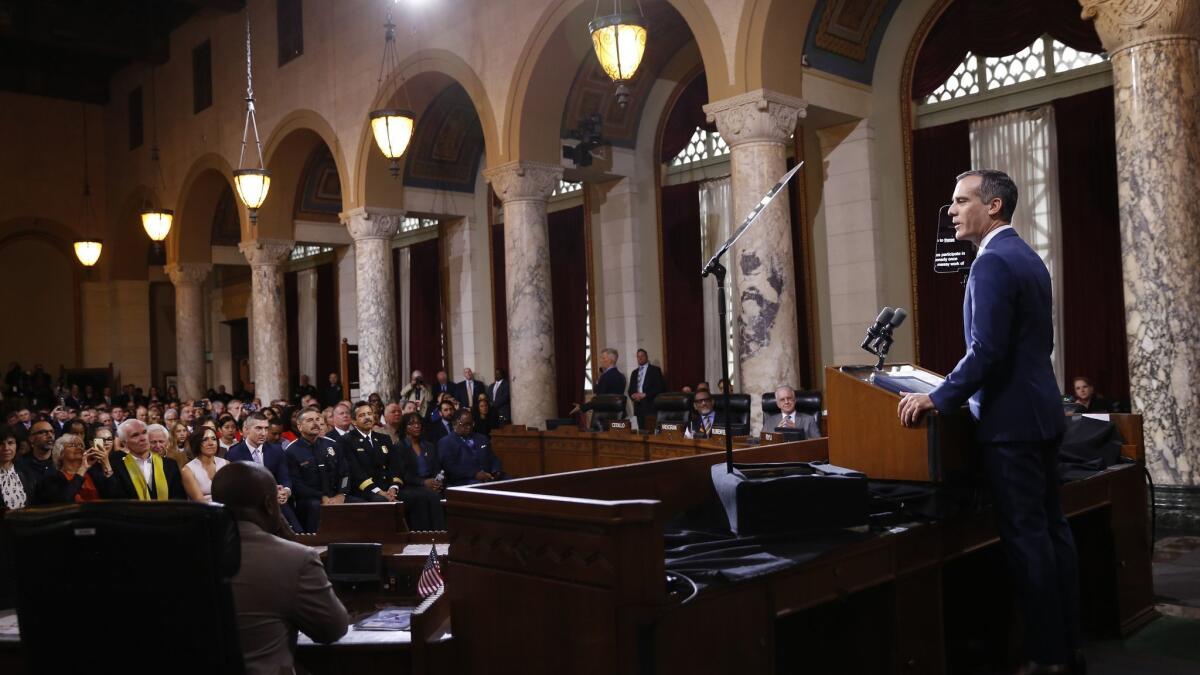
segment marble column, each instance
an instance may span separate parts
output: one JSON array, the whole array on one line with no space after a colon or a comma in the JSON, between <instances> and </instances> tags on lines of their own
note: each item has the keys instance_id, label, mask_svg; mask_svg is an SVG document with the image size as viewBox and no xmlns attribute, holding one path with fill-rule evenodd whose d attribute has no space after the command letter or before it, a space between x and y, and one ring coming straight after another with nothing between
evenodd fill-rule
<instances>
[{"instance_id":1,"label":"marble column","mask_svg":"<svg viewBox=\"0 0 1200 675\"><path fill-rule=\"evenodd\" d=\"M209 263L173 263L164 267L175 289L177 385L181 400L203 398L206 388L205 363L204 299L202 286L212 267Z\"/></svg>"},{"instance_id":2,"label":"marble column","mask_svg":"<svg viewBox=\"0 0 1200 675\"><path fill-rule=\"evenodd\" d=\"M546 419L557 417L553 319L547 219L547 199L563 175L561 167L529 161L516 161L485 170L485 176L503 203L506 268L506 288L509 356L513 421L517 424L542 427Z\"/></svg>"},{"instance_id":3,"label":"marble column","mask_svg":"<svg viewBox=\"0 0 1200 675\"><path fill-rule=\"evenodd\" d=\"M341 218L354 240L357 320L358 332L358 360L360 391L364 398L378 392L384 401L396 400L400 391L396 352L394 279L391 251L391 242L399 231L404 211L358 208L341 214Z\"/></svg>"},{"instance_id":4,"label":"marble column","mask_svg":"<svg viewBox=\"0 0 1200 675\"><path fill-rule=\"evenodd\" d=\"M789 195L783 190L728 254L725 263L738 291L729 310L738 335L741 380L736 389L752 395L752 428L759 428L762 418L760 395L784 383L799 387L799 371L796 302ZM786 155L798 117L803 116L807 104L802 100L763 89L704 105L708 121L715 122L722 137L731 148L731 176L735 228L787 170Z\"/></svg>"},{"instance_id":5,"label":"marble column","mask_svg":"<svg viewBox=\"0 0 1200 675\"><path fill-rule=\"evenodd\" d=\"M1144 415L1145 460L1156 484L1185 487L1195 498L1200 476L1200 342L1200 225L1191 214L1197 189L1196 158L1200 156L1200 114L1197 96L1200 91L1200 3L1190 0L1116 2L1082 1L1084 18L1092 18L1113 65L1119 200L1129 373L1133 408Z\"/></svg>"},{"instance_id":6,"label":"marble column","mask_svg":"<svg viewBox=\"0 0 1200 675\"><path fill-rule=\"evenodd\" d=\"M251 265L251 361L252 375L256 388L256 396L267 406L271 400L288 398L287 344L282 265L294 247L294 241L259 239L240 242L239 248Z\"/></svg>"}]
</instances>

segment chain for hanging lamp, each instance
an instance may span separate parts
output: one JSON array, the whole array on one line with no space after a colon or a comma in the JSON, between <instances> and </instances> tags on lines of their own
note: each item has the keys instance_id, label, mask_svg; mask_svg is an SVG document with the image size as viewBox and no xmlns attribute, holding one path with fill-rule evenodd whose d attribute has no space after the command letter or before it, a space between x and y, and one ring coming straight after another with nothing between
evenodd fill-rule
<instances>
[{"instance_id":1,"label":"chain for hanging lamp","mask_svg":"<svg viewBox=\"0 0 1200 675\"><path fill-rule=\"evenodd\" d=\"M415 126L414 116L410 109L396 108L385 108L369 112L369 118L374 138L378 147L389 161L389 171L394 178L398 177L400 170L399 160L410 144ZM395 24L389 11L385 25L385 43L378 82L377 99L382 96L386 76L390 78L391 74L399 72L399 59L396 46ZM403 79L399 88L404 89Z\"/></svg>"},{"instance_id":2,"label":"chain for hanging lamp","mask_svg":"<svg viewBox=\"0 0 1200 675\"><path fill-rule=\"evenodd\" d=\"M246 56L247 90L246 97L247 111L244 127L239 160L239 169L233 172L236 190L240 200L248 208L251 222L257 223L257 211L265 201L270 188L270 172L265 168L255 114L255 102L252 83L252 57L249 9L247 7L246 28ZM255 147L258 159L258 167L243 168L244 157L248 134L253 130Z\"/></svg>"},{"instance_id":3,"label":"chain for hanging lamp","mask_svg":"<svg viewBox=\"0 0 1200 675\"><path fill-rule=\"evenodd\" d=\"M86 104L83 109L83 200L81 214L80 230L83 234L83 238L74 242L74 252L82 265L89 268L96 264L101 254L103 244L100 239L92 237L92 214L90 194L90 182L88 174L88 135Z\"/></svg>"},{"instance_id":4,"label":"chain for hanging lamp","mask_svg":"<svg viewBox=\"0 0 1200 675\"><path fill-rule=\"evenodd\" d=\"M619 106L626 106L631 92L625 83L633 78L644 56L647 38L647 29L643 11L638 0L638 14L622 12L620 0L613 0L613 14L598 17L599 0L597 0L594 19L587 24L596 55L605 73L617 84L616 97Z\"/></svg>"},{"instance_id":5,"label":"chain for hanging lamp","mask_svg":"<svg viewBox=\"0 0 1200 675\"><path fill-rule=\"evenodd\" d=\"M156 251L161 250L161 242L165 240L169 233L173 222L174 214L172 210L154 206L148 198L141 213L141 221L148 236L155 244ZM160 195L164 193L166 188L161 166L158 144L155 70L151 67L151 94L150 98L153 118L152 139L150 150L150 159L154 166L158 179Z\"/></svg>"}]
</instances>

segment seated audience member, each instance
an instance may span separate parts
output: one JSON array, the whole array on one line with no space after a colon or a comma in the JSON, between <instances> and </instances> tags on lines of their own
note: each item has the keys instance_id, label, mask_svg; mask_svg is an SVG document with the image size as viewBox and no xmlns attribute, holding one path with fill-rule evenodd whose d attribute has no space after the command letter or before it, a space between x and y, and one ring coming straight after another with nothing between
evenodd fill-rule
<instances>
[{"instance_id":1,"label":"seated audience member","mask_svg":"<svg viewBox=\"0 0 1200 675\"><path fill-rule=\"evenodd\" d=\"M693 393L693 388L689 385L685 385L681 388L680 392L689 394Z\"/></svg>"},{"instance_id":2,"label":"seated audience member","mask_svg":"<svg viewBox=\"0 0 1200 675\"><path fill-rule=\"evenodd\" d=\"M293 650L299 630L318 643L334 642L347 632L349 618L347 612L333 591L318 553L310 547L281 538L288 533L278 504L276 480L263 466L247 463L233 463L218 472L213 479L212 498L230 510L237 522L241 543L241 565L231 584L246 675L272 675L294 672Z\"/></svg>"},{"instance_id":3,"label":"seated audience member","mask_svg":"<svg viewBox=\"0 0 1200 675\"><path fill-rule=\"evenodd\" d=\"M37 478L27 469L16 464L17 440L13 431L7 427L0 427L0 514L8 510L19 509L32 504Z\"/></svg>"},{"instance_id":4,"label":"seated audience member","mask_svg":"<svg viewBox=\"0 0 1200 675\"><path fill-rule=\"evenodd\" d=\"M498 480L504 477L500 462L492 450L490 440L481 434L474 433L474 415L470 410L464 409L457 412L454 417L453 432L440 440L437 447L438 460L445 474L445 484L450 487Z\"/></svg>"},{"instance_id":5,"label":"seated audience member","mask_svg":"<svg viewBox=\"0 0 1200 675\"><path fill-rule=\"evenodd\" d=\"M147 426L147 436L151 451L163 458L173 461L182 469L188 462L188 456L178 448L173 437L163 425L154 424Z\"/></svg>"},{"instance_id":6,"label":"seated audience member","mask_svg":"<svg viewBox=\"0 0 1200 675\"><path fill-rule=\"evenodd\" d=\"M147 419L146 418L147 424L162 424L162 420L163 416L161 407L157 405L153 405L148 408Z\"/></svg>"},{"instance_id":7,"label":"seated audience member","mask_svg":"<svg viewBox=\"0 0 1200 675\"><path fill-rule=\"evenodd\" d=\"M339 402L333 406L333 410L330 419L331 428L326 435L336 442L337 442L353 428L351 410L349 405Z\"/></svg>"},{"instance_id":8,"label":"seated audience member","mask_svg":"<svg viewBox=\"0 0 1200 675\"><path fill-rule=\"evenodd\" d=\"M226 412L230 415L240 424L244 421L245 416L244 403L239 399L233 397L226 405Z\"/></svg>"},{"instance_id":9,"label":"seated audience member","mask_svg":"<svg viewBox=\"0 0 1200 675\"><path fill-rule=\"evenodd\" d=\"M285 425L283 420L279 417L272 417L268 423L268 433L267 442L273 444L278 445L286 450L287 442L283 435L285 430Z\"/></svg>"},{"instance_id":10,"label":"seated audience member","mask_svg":"<svg viewBox=\"0 0 1200 675\"><path fill-rule=\"evenodd\" d=\"M416 405L418 412L422 415L427 414L431 404L431 399L432 395L429 387L425 384L423 376L420 370L413 370L411 376L410 381L399 394L402 402L412 402Z\"/></svg>"},{"instance_id":11,"label":"seated audience member","mask_svg":"<svg viewBox=\"0 0 1200 675\"><path fill-rule=\"evenodd\" d=\"M34 500L35 505L67 504L94 501L101 498L101 488L113 474L107 453L95 447L85 450L82 438L73 434L65 434L55 441L52 455L57 471L38 483Z\"/></svg>"},{"instance_id":12,"label":"seated audience member","mask_svg":"<svg viewBox=\"0 0 1200 675\"><path fill-rule=\"evenodd\" d=\"M354 405L355 429L343 437L339 449L347 464L351 484L355 490L354 495L365 501L387 502L402 501L405 505L405 516L411 529L430 530L437 519L434 511L440 512L439 496L420 487L409 488L405 477L416 482L415 458L394 446L386 435L372 430L375 423L373 408L365 401Z\"/></svg>"},{"instance_id":13,"label":"seated audience member","mask_svg":"<svg viewBox=\"0 0 1200 675\"><path fill-rule=\"evenodd\" d=\"M78 417L70 420L66 423L65 432L78 436L83 440L86 446L90 446L91 440L91 435L88 426L83 419Z\"/></svg>"},{"instance_id":14,"label":"seated audience member","mask_svg":"<svg viewBox=\"0 0 1200 675\"><path fill-rule=\"evenodd\" d=\"M93 444L97 441L103 442L105 451L111 454L115 447L114 439L115 435L112 429L106 426L97 425L93 433Z\"/></svg>"},{"instance_id":15,"label":"seated audience member","mask_svg":"<svg viewBox=\"0 0 1200 675\"><path fill-rule=\"evenodd\" d=\"M296 531L300 530L300 524L291 506L287 503L292 493L292 485L286 457L283 449L276 444L267 442L269 423L266 415L261 411L255 411L245 421L243 427L243 440L229 450L224 458L230 462L247 461L264 466L275 477L277 486L277 498L286 521Z\"/></svg>"},{"instance_id":16,"label":"seated audience member","mask_svg":"<svg viewBox=\"0 0 1200 675\"><path fill-rule=\"evenodd\" d=\"M402 415L406 415L410 413L416 413L422 416L424 416L421 412L418 405L414 400L403 401L401 411Z\"/></svg>"},{"instance_id":17,"label":"seated audience member","mask_svg":"<svg viewBox=\"0 0 1200 675\"><path fill-rule=\"evenodd\" d=\"M55 437L58 437L67 432L67 424L71 417L70 410L65 406L57 406L52 410L50 420Z\"/></svg>"},{"instance_id":18,"label":"seated audience member","mask_svg":"<svg viewBox=\"0 0 1200 675\"><path fill-rule=\"evenodd\" d=\"M696 385L695 390L696 392L703 391L707 391L711 393L710 384L706 381L701 381Z\"/></svg>"},{"instance_id":19,"label":"seated audience member","mask_svg":"<svg viewBox=\"0 0 1200 675\"><path fill-rule=\"evenodd\" d=\"M139 420L145 423L148 423L148 418L149 408L144 405L138 405L135 409L135 413L134 417Z\"/></svg>"},{"instance_id":20,"label":"seated audience member","mask_svg":"<svg viewBox=\"0 0 1200 675\"><path fill-rule=\"evenodd\" d=\"M393 444L398 443L404 431L401 429L402 407L399 403L393 402L388 404L384 408L380 423L377 430L389 436Z\"/></svg>"},{"instance_id":21,"label":"seated audience member","mask_svg":"<svg viewBox=\"0 0 1200 675\"><path fill-rule=\"evenodd\" d=\"M1074 402L1077 414L1092 413L1107 413L1111 411L1111 404L1106 400L1095 394L1095 390L1090 378L1079 376L1073 379Z\"/></svg>"},{"instance_id":22,"label":"seated audience member","mask_svg":"<svg viewBox=\"0 0 1200 675\"><path fill-rule=\"evenodd\" d=\"M400 444L413 454L416 476L421 486L431 491L440 493L443 487L443 482L437 477L441 470L435 445L424 439L424 430L425 424L421 415L413 412L405 415L402 419L401 426L404 431ZM409 481L409 485L413 485L413 481Z\"/></svg>"},{"instance_id":23,"label":"seated audience member","mask_svg":"<svg viewBox=\"0 0 1200 675\"><path fill-rule=\"evenodd\" d=\"M232 415L226 414L219 418L217 422L219 450L218 455L224 457L228 450L238 443L240 439L240 430L238 421Z\"/></svg>"},{"instance_id":24,"label":"seated audience member","mask_svg":"<svg viewBox=\"0 0 1200 675\"><path fill-rule=\"evenodd\" d=\"M320 411L310 407L301 411L298 420L299 436L285 451L288 460L298 518L304 532L316 532L319 526L320 506L345 503L351 488L346 465L333 440L323 435L324 424ZM352 497L349 501L360 501Z\"/></svg>"},{"instance_id":25,"label":"seated audience member","mask_svg":"<svg viewBox=\"0 0 1200 675\"><path fill-rule=\"evenodd\" d=\"M190 434L188 427L181 421L177 421L169 425L163 424L169 431L169 435L174 442L176 448L186 448Z\"/></svg>"},{"instance_id":26,"label":"seated audience member","mask_svg":"<svg viewBox=\"0 0 1200 675\"><path fill-rule=\"evenodd\" d=\"M51 456L55 438L50 422L43 420L38 420L29 427L28 440L29 451L15 462L39 480L56 472L55 466Z\"/></svg>"},{"instance_id":27,"label":"seated audience member","mask_svg":"<svg viewBox=\"0 0 1200 675\"><path fill-rule=\"evenodd\" d=\"M228 461L218 456L219 442L216 432L206 427L202 427L189 437L189 447L194 458L186 464L182 473L183 484L186 492L191 500L201 502L210 502L212 482L216 473L228 464Z\"/></svg>"},{"instance_id":28,"label":"seated audience member","mask_svg":"<svg viewBox=\"0 0 1200 675\"><path fill-rule=\"evenodd\" d=\"M426 440L436 446L442 438L453 433L452 419L455 415L456 409L455 405L449 400L442 400L437 407L438 415L437 419L426 425L425 432Z\"/></svg>"},{"instance_id":29,"label":"seated audience member","mask_svg":"<svg viewBox=\"0 0 1200 675\"><path fill-rule=\"evenodd\" d=\"M488 398L483 394L479 394L475 403L474 409L475 421L475 432L490 438L491 431L499 425L496 415Z\"/></svg>"},{"instance_id":30,"label":"seated audience member","mask_svg":"<svg viewBox=\"0 0 1200 675\"><path fill-rule=\"evenodd\" d=\"M137 419L128 419L118 427L117 433L123 450L117 450L109 459L113 474L100 487L102 497L108 499L125 499L145 501L164 501L170 499L187 499L179 467L174 461L166 460L151 451L146 425ZM101 471L94 465L91 470L94 478Z\"/></svg>"},{"instance_id":31,"label":"seated audience member","mask_svg":"<svg viewBox=\"0 0 1200 675\"><path fill-rule=\"evenodd\" d=\"M707 389L697 389L693 398L693 406L696 414L692 417L684 434L687 439L699 436L704 437L710 435L715 424L715 418L714 403L712 395Z\"/></svg>"},{"instance_id":32,"label":"seated audience member","mask_svg":"<svg viewBox=\"0 0 1200 675\"><path fill-rule=\"evenodd\" d=\"M820 436L819 428L814 416L796 411L796 394L794 389L787 385L781 385L775 391L776 401L780 412L766 417L763 422L762 431L768 432L777 430L786 431L792 430L800 432L804 439L816 438Z\"/></svg>"}]
</instances>

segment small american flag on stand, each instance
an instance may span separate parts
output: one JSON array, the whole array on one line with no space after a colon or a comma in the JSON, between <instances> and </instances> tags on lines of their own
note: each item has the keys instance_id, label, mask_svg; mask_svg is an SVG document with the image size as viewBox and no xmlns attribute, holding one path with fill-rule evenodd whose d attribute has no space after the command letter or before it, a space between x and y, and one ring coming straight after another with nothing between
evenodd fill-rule
<instances>
[{"instance_id":1,"label":"small american flag on stand","mask_svg":"<svg viewBox=\"0 0 1200 675\"><path fill-rule=\"evenodd\" d=\"M440 564L435 545L431 545L431 550L429 556L426 560L417 584L417 588L418 592L422 598L427 598L443 586L444 582L440 572Z\"/></svg>"}]
</instances>

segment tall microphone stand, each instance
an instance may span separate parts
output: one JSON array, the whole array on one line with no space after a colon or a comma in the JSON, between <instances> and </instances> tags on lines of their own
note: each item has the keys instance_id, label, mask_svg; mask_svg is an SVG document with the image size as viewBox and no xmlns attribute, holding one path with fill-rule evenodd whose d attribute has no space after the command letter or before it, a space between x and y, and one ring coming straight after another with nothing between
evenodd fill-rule
<instances>
[{"instance_id":1,"label":"tall microphone stand","mask_svg":"<svg viewBox=\"0 0 1200 675\"><path fill-rule=\"evenodd\" d=\"M723 417L725 433L725 449L727 473L733 474L733 437L730 424L731 392L732 387L729 375L727 329L727 303L725 293L725 283L727 272L720 259L744 233L767 206L804 164L802 160L791 169L768 191L724 244L714 254L702 269L702 278L713 275L716 279L721 352L721 366L722 376L725 386L722 392L724 412Z\"/></svg>"}]
</instances>

